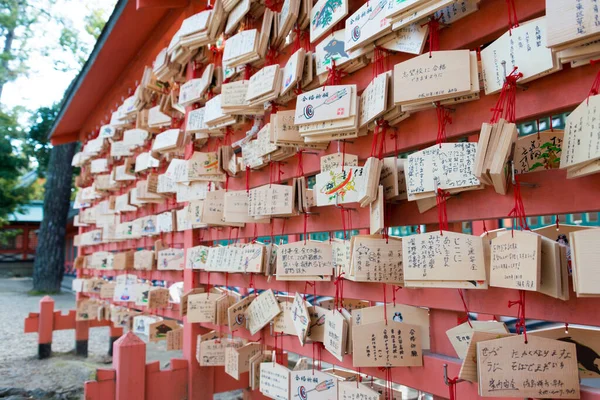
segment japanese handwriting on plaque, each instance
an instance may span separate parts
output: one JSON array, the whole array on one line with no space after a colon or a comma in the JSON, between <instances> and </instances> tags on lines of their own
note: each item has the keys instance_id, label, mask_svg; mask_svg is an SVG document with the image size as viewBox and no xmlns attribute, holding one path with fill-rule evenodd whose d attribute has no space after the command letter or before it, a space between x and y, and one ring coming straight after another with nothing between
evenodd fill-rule
<instances>
[{"instance_id":1,"label":"japanese handwriting on plaque","mask_svg":"<svg viewBox=\"0 0 600 400\"><path fill-rule=\"evenodd\" d=\"M578 399L580 395L579 379L575 344L562 341L529 336L526 344L522 335L492 340L477 343L477 365L479 376L479 392L482 397L517 397L554 398Z\"/></svg>"},{"instance_id":2,"label":"japanese handwriting on plaque","mask_svg":"<svg viewBox=\"0 0 600 400\"><path fill-rule=\"evenodd\" d=\"M514 157L515 165L515 174L520 174L558 168L560 165L560 158L562 151L563 136L565 132L556 130L554 131L546 131L518 138L515 147Z\"/></svg>"},{"instance_id":3,"label":"japanese handwriting on plaque","mask_svg":"<svg viewBox=\"0 0 600 400\"><path fill-rule=\"evenodd\" d=\"M421 346L423 350L429 350L430 346L430 332L429 309L400 304L387 304L386 307L382 306L375 306L352 310L352 326L356 325L369 324L377 322L385 321L385 316L384 311L387 311L387 319L397 322L402 322L419 326L421 330Z\"/></svg>"},{"instance_id":4,"label":"japanese handwriting on plaque","mask_svg":"<svg viewBox=\"0 0 600 400\"><path fill-rule=\"evenodd\" d=\"M290 399L290 370L283 366L273 362L264 362L260 364L260 392L267 397L278 400L286 400Z\"/></svg>"},{"instance_id":5,"label":"japanese handwriting on plaque","mask_svg":"<svg viewBox=\"0 0 600 400\"><path fill-rule=\"evenodd\" d=\"M334 376L317 370L307 369L305 370L295 371L291 372L290 377L291 386L290 397L291 400L338 400L338 379Z\"/></svg>"},{"instance_id":6,"label":"japanese handwriting on plaque","mask_svg":"<svg viewBox=\"0 0 600 400\"><path fill-rule=\"evenodd\" d=\"M201 322L214 323L216 315L216 301L223 295L214 293L203 294L196 294L188 296L187 317L189 322Z\"/></svg>"},{"instance_id":7,"label":"japanese handwriting on plaque","mask_svg":"<svg viewBox=\"0 0 600 400\"><path fill-rule=\"evenodd\" d=\"M405 167L406 182L409 198L428 193L428 197L433 197L437 193L437 189L448 190L478 186L480 181L473 175L475 158L477 150L477 143L442 143L412 154L408 157Z\"/></svg>"},{"instance_id":8,"label":"japanese handwriting on plaque","mask_svg":"<svg viewBox=\"0 0 600 400\"><path fill-rule=\"evenodd\" d=\"M300 95L297 100L295 119L295 124L311 124L316 122L347 118L350 114L350 106L352 94L356 92L356 85L334 85L315 89Z\"/></svg>"},{"instance_id":9,"label":"japanese handwriting on plaque","mask_svg":"<svg viewBox=\"0 0 600 400\"><path fill-rule=\"evenodd\" d=\"M259 343L248 343L239 348L231 347L226 348L225 353L225 372L234 378L238 380L240 379L240 374L249 371L249 359L262 351L262 345Z\"/></svg>"},{"instance_id":10,"label":"japanese handwriting on plaque","mask_svg":"<svg viewBox=\"0 0 600 400\"><path fill-rule=\"evenodd\" d=\"M341 400L380 400L385 398L376 391L363 384L349 381L341 382L338 383L338 398Z\"/></svg>"},{"instance_id":11,"label":"japanese handwriting on plaque","mask_svg":"<svg viewBox=\"0 0 600 400\"><path fill-rule=\"evenodd\" d=\"M246 310L246 316L248 323L248 328L252 336L265 326L281 312L279 305L271 289L269 289L261 293L250 305Z\"/></svg>"},{"instance_id":12,"label":"japanese handwriting on plaque","mask_svg":"<svg viewBox=\"0 0 600 400\"><path fill-rule=\"evenodd\" d=\"M404 277L407 286L423 286L422 282L429 281L435 287L434 281L443 281L443 287L451 287L451 282L456 282L453 287L461 288L465 286L460 283L473 281L472 287L478 287L477 282L486 282L485 261L483 247L483 241L481 237L458 233L444 231L442 235L437 231L423 234L412 235L403 239Z\"/></svg>"},{"instance_id":13,"label":"japanese handwriting on plaque","mask_svg":"<svg viewBox=\"0 0 600 400\"><path fill-rule=\"evenodd\" d=\"M498 236L491 241L490 286L509 288L533 291L538 291L540 284L541 272L541 237L534 233L515 230Z\"/></svg>"},{"instance_id":14,"label":"japanese handwriting on plaque","mask_svg":"<svg viewBox=\"0 0 600 400\"><path fill-rule=\"evenodd\" d=\"M304 345L306 339L308 327L310 322L310 316L307 307L303 298L299 293L295 293L294 301L292 305L291 316L296 333L300 341L301 345Z\"/></svg>"},{"instance_id":15,"label":"japanese handwriting on plaque","mask_svg":"<svg viewBox=\"0 0 600 400\"><path fill-rule=\"evenodd\" d=\"M367 282L379 282L394 283L402 285L404 281L402 249L402 241L398 238L383 239L376 235L372 236L360 236L352 236L350 250L350 272L348 279Z\"/></svg>"},{"instance_id":16,"label":"japanese handwriting on plaque","mask_svg":"<svg viewBox=\"0 0 600 400\"><path fill-rule=\"evenodd\" d=\"M310 276L331 276L333 272L332 252L331 245L325 243L309 241L305 243L302 241L281 245L277 252L277 280L285 280L286 275L295 276L301 275Z\"/></svg>"},{"instance_id":17,"label":"japanese handwriting on plaque","mask_svg":"<svg viewBox=\"0 0 600 400\"><path fill-rule=\"evenodd\" d=\"M503 322L495 321L470 321L457 326L446 331L447 336L454 348L459 358L464 359L466 355L469 344L475 331L497 333L508 333L508 330Z\"/></svg>"},{"instance_id":18,"label":"japanese handwriting on plaque","mask_svg":"<svg viewBox=\"0 0 600 400\"><path fill-rule=\"evenodd\" d=\"M357 325L352 328L353 344L353 367L383 367L406 366L422 366L421 331L419 326L403 323L393 321L384 321L368 324Z\"/></svg>"},{"instance_id":19,"label":"japanese handwriting on plaque","mask_svg":"<svg viewBox=\"0 0 600 400\"><path fill-rule=\"evenodd\" d=\"M200 366L225 366L225 354L226 348L231 347L238 348L242 347L245 343L244 339L234 338L236 339L221 338L205 340L199 343L199 355L198 359Z\"/></svg>"},{"instance_id":20,"label":"japanese handwriting on plaque","mask_svg":"<svg viewBox=\"0 0 600 400\"><path fill-rule=\"evenodd\" d=\"M348 333L348 323L342 314L338 310L334 310L328 314L325 319L324 340L324 348L340 361L343 361L343 356L345 351Z\"/></svg>"}]
</instances>

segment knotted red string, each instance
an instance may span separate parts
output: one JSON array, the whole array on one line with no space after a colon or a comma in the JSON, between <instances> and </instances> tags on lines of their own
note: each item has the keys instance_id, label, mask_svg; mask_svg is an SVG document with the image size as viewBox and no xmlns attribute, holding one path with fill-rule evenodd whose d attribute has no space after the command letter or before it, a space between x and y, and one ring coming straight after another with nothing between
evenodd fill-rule
<instances>
[{"instance_id":1,"label":"knotted red string","mask_svg":"<svg viewBox=\"0 0 600 400\"><path fill-rule=\"evenodd\" d=\"M374 50L374 55L372 69L372 78L375 79L376 77L390 69L389 61L389 57L390 51L379 46L376 46Z\"/></svg>"},{"instance_id":2,"label":"knotted red string","mask_svg":"<svg viewBox=\"0 0 600 400\"><path fill-rule=\"evenodd\" d=\"M440 233L443 237L443 231L449 231L448 222L447 209L446 204L447 200L450 196L450 194L442 189L438 188L436 196L436 201L438 213L438 218Z\"/></svg>"},{"instance_id":3,"label":"knotted red string","mask_svg":"<svg viewBox=\"0 0 600 400\"><path fill-rule=\"evenodd\" d=\"M514 0L506 0L508 12L508 21L509 31L512 36L512 29L518 27L519 25L518 19L517 16L515 4Z\"/></svg>"},{"instance_id":4,"label":"knotted red string","mask_svg":"<svg viewBox=\"0 0 600 400\"><path fill-rule=\"evenodd\" d=\"M396 304L396 292L400 290L401 288L401 286L394 286L393 289L393 305L395 308Z\"/></svg>"},{"instance_id":5,"label":"knotted red string","mask_svg":"<svg viewBox=\"0 0 600 400\"><path fill-rule=\"evenodd\" d=\"M450 115L450 110L444 107L440 106L440 102L435 102L436 108L436 112L438 124L438 128L436 142L441 148L441 144L447 142L446 128L448 124L452 124L452 119Z\"/></svg>"},{"instance_id":6,"label":"knotted red string","mask_svg":"<svg viewBox=\"0 0 600 400\"><path fill-rule=\"evenodd\" d=\"M507 122L516 123L516 98L517 80L523 77L523 74L517 72L518 67L514 67L510 74L506 78L502 88L497 102L494 108L490 109L493 113L490 122L492 124L497 123L499 119L503 117Z\"/></svg>"},{"instance_id":7,"label":"knotted red string","mask_svg":"<svg viewBox=\"0 0 600 400\"><path fill-rule=\"evenodd\" d=\"M466 301L464 297L463 290L461 289L457 289L461 299L466 315L466 320L471 328L473 328L472 324L470 320L469 314L470 312L467 306Z\"/></svg>"},{"instance_id":8,"label":"knotted red string","mask_svg":"<svg viewBox=\"0 0 600 400\"><path fill-rule=\"evenodd\" d=\"M587 100L589 104L589 97L594 96L598 94L600 89L600 70L599 70L591 87L590 92L589 92ZM593 65L600 63L600 59L595 59L597 60L590 60L590 64Z\"/></svg>"},{"instance_id":9,"label":"knotted red string","mask_svg":"<svg viewBox=\"0 0 600 400\"><path fill-rule=\"evenodd\" d=\"M528 343L527 338L526 326L525 307L525 291L520 289L520 299L517 301L508 301L508 307L510 308L515 305L518 305L517 317L517 321L515 325L515 329L517 334L523 333L525 345Z\"/></svg>"},{"instance_id":10,"label":"knotted red string","mask_svg":"<svg viewBox=\"0 0 600 400\"><path fill-rule=\"evenodd\" d=\"M324 91L326 86L340 85L342 77L345 75L336 65L336 64L335 60L331 60L331 67L327 67L328 73L327 77L326 84L323 88Z\"/></svg>"},{"instance_id":11,"label":"knotted red string","mask_svg":"<svg viewBox=\"0 0 600 400\"><path fill-rule=\"evenodd\" d=\"M265 7L269 8L271 11L275 12L279 12L280 10L278 9L281 2L280 0L265 0Z\"/></svg>"},{"instance_id":12,"label":"knotted red string","mask_svg":"<svg viewBox=\"0 0 600 400\"><path fill-rule=\"evenodd\" d=\"M526 215L522 198L521 193L521 187L518 179L518 175L514 175L513 193L514 197L514 205L513 209L509 212L508 216L514 218L522 230L530 230L527 222ZM514 237L514 230L515 224L514 222L511 231L512 236Z\"/></svg>"},{"instance_id":13,"label":"knotted red string","mask_svg":"<svg viewBox=\"0 0 600 400\"><path fill-rule=\"evenodd\" d=\"M457 394L457 388L456 386L458 382L458 377L454 377L456 378L448 378L449 398L451 400L456 400Z\"/></svg>"},{"instance_id":14,"label":"knotted red string","mask_svg":"<svg viewBox=\"0 0 600 400\"><path fill-rule=\"evenodd\" d=\"M277 63L277 59L279 55L280 54L278 50L269 46L265 56L265 66L268 66L273 65Z\"/></svg>"},{"instance_id":15,"label":"knotted red string","mask_svg":"<svg viewBox=\"0 0 600 400\"><path fill-rule=\"evenodd\" d=\"M556 218L556 230L559 231L560 229L559 220L559 216L557 213Z\"/></svg>"},{"instance_id":16,"label":"knotted red string","mask_svg":"<svg viewBox=\"0 0 600 400\"><path fill-rule=\"evenodd\" d=\"M220 48L215 45L210 45L209 48L212 54L212 61L214 65L221 65L222 63L223 48Z\"/></svg>"},{"instance_id":17,"label":"knotted red string","mask_svg":"<svg viewBox=\"0 0 600 400\"><path fill-rule=\"evenodd\" d=\"M296 23L293 28L294 38L292 52L294 53L300 49L300 48L304 48L306 50L310 49L310 44L308 36L304 30L300 30L300 29Z\"/></svg>"},{"instance_id":18,"label":"knotted red string","mask_svg":"<svg viewBox=\"0 0 600 400\"><path fill-rule=\"evenodd\" d=\"M250 273L248 287L253 290L253 292L255 291L254 274L255 273Z\"/></svg>"},{"instance_id":19,"label":"knotted red string","mask_svg":"<svg viewBox=\"0 0 600 400\"><path fill-rule=\"evenodd\" d=\"M249 64L245 64L244 69L244 80L249 80L252 75L252 66Z\"/></svg>"}]
</instances>

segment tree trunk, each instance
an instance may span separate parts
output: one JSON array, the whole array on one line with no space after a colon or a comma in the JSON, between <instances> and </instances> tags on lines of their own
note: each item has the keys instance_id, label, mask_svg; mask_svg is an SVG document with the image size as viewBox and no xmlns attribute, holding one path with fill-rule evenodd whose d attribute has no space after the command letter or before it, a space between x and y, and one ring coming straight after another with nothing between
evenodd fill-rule
<instances>
[{"instance_id":1,"label":"tree trunk","mask_svg":"<svg viewBox=\"0 0 600 400\"><path fill-rule=\"evenodd\" d=\"M71 163L76 147L76 142L52 147L48 168L43 210L44 216L39 233L34 265L33 280L34 290L48 293L59 292L64 273L65 245L66 228L69 209L72 181L72 168Z\"/></svg>"}]
</instances>

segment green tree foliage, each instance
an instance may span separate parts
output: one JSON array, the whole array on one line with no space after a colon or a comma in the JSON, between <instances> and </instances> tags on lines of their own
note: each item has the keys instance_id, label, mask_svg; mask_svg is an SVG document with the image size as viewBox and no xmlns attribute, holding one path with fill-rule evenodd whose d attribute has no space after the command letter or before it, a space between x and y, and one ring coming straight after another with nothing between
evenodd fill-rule
<instances>
[{"instance_id":1,"label":"green tree foliage","mask_svg":"<svg viewBox=\"0 0 600 400\"><path fill-rule=\"evenodd\" d=\"M51 147L48 136L60 109L60 104L56 103L49 107L42 107L35 111L30 118L30 127L24 140L22 146L24 152L29 158L37 161L37 170L39 178L45 178L49 160Z\"/></svg>"}]
</instances>

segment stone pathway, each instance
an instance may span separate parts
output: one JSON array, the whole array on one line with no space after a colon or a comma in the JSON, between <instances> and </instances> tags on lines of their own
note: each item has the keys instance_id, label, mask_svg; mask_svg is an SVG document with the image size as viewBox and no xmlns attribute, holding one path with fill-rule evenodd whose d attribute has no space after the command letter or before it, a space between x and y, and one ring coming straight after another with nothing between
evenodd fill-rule
<instances>
[{"instance_id":1,"label":"stone pathway","mask_svg":"<svg viewBox=\"0 0 600 400\"><path fill-rule=\"evenodd\" d=\"M2 319L0 325L0 399L18 400L23 399L56 399L67 400L83 398L83 382L94 378L96 368L111 368L110 361L107 357L109 327L90 329L88 348L89 357L84 359L74 355L74 330L54 331L52 347L53 353L51 358L44 360L37 360L37 334L23 334L24 319L29 312L38 312L40 296L31 296L27 293L32 287L31 278L12 278L0 280L0 307ZM147 345L147 362L158 360L163 368L168 365L170 358L182 358L181 352L165 352L166 342ZM75 308L75 296L72 292L52 296L55 301L55 310L67 311Z\"/></svg>"}]
</instances>

